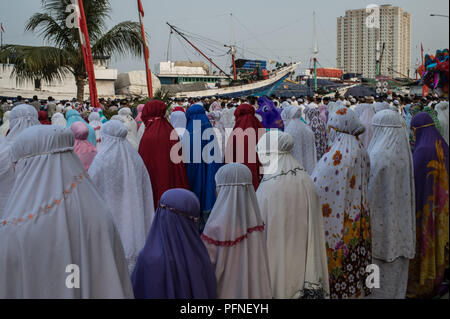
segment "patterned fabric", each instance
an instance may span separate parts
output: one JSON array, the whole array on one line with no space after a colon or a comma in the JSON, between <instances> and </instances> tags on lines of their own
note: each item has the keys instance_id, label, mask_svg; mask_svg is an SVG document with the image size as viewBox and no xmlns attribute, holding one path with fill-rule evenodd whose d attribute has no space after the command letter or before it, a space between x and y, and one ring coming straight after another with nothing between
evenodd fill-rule
<instances>
[{"instance_id":1,"label":"patterned fabric","mask_svg":"<svg viewBox=\"0 0 450 319\"><path fill-rule=\"evenodd\" d=\"M305 115L308 120L309 125L313 132L315 137L315 141L317 156L318 162L326 152L328 145L328 135L326 123L322 119L322 117L319 110L314 108L309 108L305 111Z\"/></svg>"},{"instance_id":2,"label":"patterned fabric","mask_svg":"<svg viewBox=\"0 0 450 319\"><path fill-rule=\"evenodd\" d=\"M371 231L368 201L368 183L370 171L370 162L368 154L358 136L364 131L356 115L352 110L342 107L330 115L329 125L336 133L333 144L330 149L318 163L312 175L321 203L321 207L324 218L324 223L327 251L331 299L337 299L367 296L371 293L365 284L366 276L366 267L372 263Z\"/></svg>"},{"instance_id":3,"label":"patterned fabric","mask_svg":"<svg viewBox=\"0 0 450 319\"><path fill-rule=\"evenodd\" d=\"M438 118L438 112L429 107L425 107L423 110L423 112L425 112L429 114L433 120L434 123L436 128L443 137L443 134L444 136L443 131Z\"/></svg>"},{"instance_id":4,"label":"patterned fabric","mask_svg":"<svg viewBox=\"0 0 450 319\"><path fill-rule=\"evenodd\" d=\"M416 256L410 263L407 297L412 298L431 298L437 293L439 286L443 281L445 270L449 265L449 190L448 186L449 180L449 151L448 146L435 127L432 119L428 113L422 112L414 117L411 122L411 129L415 131L416 141L413 157L416 194Z\"/></svg>"}]
</instances>

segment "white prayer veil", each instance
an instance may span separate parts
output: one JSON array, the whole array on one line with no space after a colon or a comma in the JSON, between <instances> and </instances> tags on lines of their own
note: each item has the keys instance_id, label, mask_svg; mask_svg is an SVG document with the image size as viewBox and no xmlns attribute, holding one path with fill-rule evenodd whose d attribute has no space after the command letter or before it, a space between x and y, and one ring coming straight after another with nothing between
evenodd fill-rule
<instances>
[{"instance_id":1,"label":"white prayer veil","mask_svg":"<svg viewBox=\"0 0 450 319\"><path fill-rule=\"evenodd\" d=\"M234 113L236 109L236 107L231 107L233 108L224 108L222 111L222 122L225 128L229 128L233 129L235 124L235 118Z\"/></svg>"},{"instance_id":2,"label":"white prayer veil","mask_svg":"<svg viewBox=\"0 0 450 319\"><path fill-rule=\"evenodd\" d=\"M408 137L405 133L399 114L391 110L382 110L373 117L373 125L374 133L368 149L371 163L369 185L369 202L372 232L372 243L373 257L390 263L399 257L411 259L415 257L416 227L414 169L412 156Z\"/></svg>"},{"instance_id":3,"label":"white prayer veil","mask_svg":"<svg viewBox=\"0 0 450 319\"><path fill-rule=\"evenodd\" d=\"M186 127L187 121L185 113L181 111L176 111L172 112L169 118L170 122L173 127L177 132L180 138L180 140L182 139L186 131ZM145 124L144 126L144 132L145 130Z\"/></svg>"},{"instance_id":4,"label":"white prayer veil","mask_svg":"<svg viewBox=\"0 0 450 319\"><path fill-rule=\"evenodd\" d=\"M14 183L15 178L13 166L11 161L10 150L10 146L7 144L5 139L0 135L0 218L2 218L4 209L10 194L12 186Z\"/></svg>"},{"instance_id":5,"label":"white prayer veil","mask_svg":"<svg viewBox=\"0 0 450 319\"><path fill-rule=\"evenodd\" d=\"M101 137L100 130L102 126L101 117L100 119L100 114L96 112L92 112L89 116L88 119L89 121L89 125L94 129L96 137L96 141L97 145L96 144L97 149L99 149L101 145Z\"/></svg>"},{"instance_id":6,"label":"white prayer veil","mask_svg":"<svg viewBox=\"0 0 450 319\"><path fill-rule=\"evenodd\" d=\"M51 119L52 125L60 126L65 128L67 125L67 121L62 113L55 113L52 117Z\"/></svg>"},{"instance_id":7,"label":"white prayer veil","mask_svg":"<svg viewBox=\"0 0 450 319\"><path fill-rule=\"evenodd\" d=\"M308 174L312 174L314 168L317 163L317 151L315 143L315 136L310 127L301 121L302 112L300 108L294 106L290 106L282 112L281 116L285 124L285 132L290 134L294 140L294 147L292 151L292 154L297 161L299 161L303 168L305 168Z\"/></svg>"},{"instance_id":8,"label":"white prayer veil","mask_svg":"<svg viewBox=\"0 0 450 319\"><path fill-rule=\"evenodd\" d=\"M112 120L104 124L101 129L102 144L98 153L90 167L89 174L103 196L106 200L106 204L111 212L115 224L119 232L124 248L130 274L133 270L139 254L145 243L153 219L154 211L153 195L150 177L143 161L137 152L126 139L127 129L121 121Z\"/></svg>"},{"instance_id":9,"label":"white prayer veil","mask_svg":"<svg viewBox=\"0 0 450 319\"><path fill-rule=\"evenodd\" d=\"M374 109L375 113L378 113L384 110L390 109L389 108L389 104L385 102L378 102L374 104Z\"/></svg>"},{"instance_id":10,"label":"white prayer veil","mask_svg":"<svg viewBox=\"0 0 450 319\"><path fill-rule=\"evenodd\" d=\"M8 144L12 144L17 136L24 130L29 127L37 125L41 125L38 119L38 114L36 110L33 106L25 104L16 106L12 110L10 116L10 131L7 137L6 136L6 141Z\"/></svg>"},{"instance_id":11,"label":"white prayer veil","mask_svg":"<svg viewBox=\"0 0 450 319\"><path fill-rule=\"evenodd\" d=\"M16 180L6 207L6 213L2 218L0 224L0 292L0 298L35 298L39 299L58 298L64 299L77 298L133 298L131 283L120 238L109 212L103 204L104 200L88 176L73 150L74 144L74 137L70 129L53 126L40 125L26 129L17 137L11 148L12 159L16 164ZM72 289L73 285L80 286L76 289Z\"/></svg>"},{"instance_id":12,"label":"white prayer veil","mask_svg":"<svg viewBox=\"0 0 450 319\"><path fill-rule=\"evenodd\" d=\"M447 102L442 102L438 104L437 104L435 108L438 114L438 119L442 129L443 135L444 140L449 144L449 103Z\"/></svg>"},{"instance_id":13,"label":"white prayer veil","mask_svg":"<svg viewBox=\"0 0 450 319\"><path fill-rule=\"evenodd\" d=\"M218 196L202 235L203 240L206 246L216 273L218 288L218 298L225 299L270 299L272 295L264 226L253 185L251 172L244 164L232 163L226 165L219 169L215 177L217 186Z\"/></svg>"},{"instance_id":14,"label":"white prayer veil","mask_svg":"<svg viewBox=\"0 0 450 319\"><path fill-rule=\"evenodd\" d=\"M303 112L301 108L294 106L286 106L281 113L281 117L283 121L285 129L294 119L298 119L300 120L303 114Z\"/></svg>"},{"instance_id":15,"label":"white prayer veil","mask_svg":"<svg viewBox=\"0 0 450 319\"><path fill-rule=\"evenodd\" d=\"M257 197L266 226L266 241L269 260L272 288L274 298L286 299L311 298L329 298L329 284L324 230L319 198L314 184L308 174L291 153L294 146L294 140L289 134L278 131L270 131L261 138L257 147L259 157L263 163L270 157L270 161L277 161L277 170L272 174L265 174L257 192Z\"/></svg>"},{"instance_id":16,"label":"white prayer veil","mask_svg":"<svg viewBox=\"0 0 450 319\"><path fill-rule=\"evenodd\" d=\"M137 151L139 146L138 141L137 135L138 131L137 128L137 124L133 117L132 116L132 112L130 108L126 107L123 108L118 111L118 115L124 119L124 123L128 131L127 138L127 139Z\"/></svg>"},{"instance_id":17,"label":"white prayer veil","mask_svg":"<svg viewBox=\"0 0 450 319\"><path fill-rule=\"evenodd\" d=\"M6 137L6 135L8 132L10 128L10 119L9 119L11 111L8 111L3 114L3 123L0 127L0 136L2 137Z\"/></svg>"}]
</instances>

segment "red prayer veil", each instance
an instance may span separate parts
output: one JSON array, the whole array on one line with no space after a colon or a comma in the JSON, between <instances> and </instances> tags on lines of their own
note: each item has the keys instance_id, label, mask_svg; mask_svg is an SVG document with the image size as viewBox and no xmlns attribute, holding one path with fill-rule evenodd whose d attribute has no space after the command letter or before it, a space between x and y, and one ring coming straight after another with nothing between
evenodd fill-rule
<instances>
[{"instance_id":1,"label":"red prayer veil","mask_svg":"<svg viewBox=\"0 0 450 319\"><path fill-rule=\"evenodd\" d=\"M39 122L43 125L50 125L52 124L50 120L48 119L48 115L46 111L40 111L38 112L38 116Z\"/></svg>"},{"instance_id":2,"label":"red prayer veil","mask_svg":"<svg viewBox=\"0 0 450 319\"><path fill-rule=\"evenodd\" d=\"M226 160L233 159L233 162L239 162L247 166L252 173L252 180L255 191L256 191L259 185L261 176L260 171L261 164L256 151L256 146L262 135L264 128L260 121L255 116L255 111L254 107L248 104L241 104L236 110L234 114L236 120L232 135L231 136L233 140L229 139L226 150L227 154ZM245 132L248 128L253 129L256 138L250 139L247 135L239 137L236 131L237 127L241 129ZM237 152L239 142L244 144L244 161L239 160ZM254 151L254 155L249 153ZM251 158L257 159L252 161ZM232 151L232 155L229 153Z\"/></svg>"},{"instance_id":3,"label":"red prayer veil","mask_svg":"<svg viewBox=\"0 0 450 319\"><path fill-rule=\"evenodd\" d=\"M189 190L189 186L186 169L185 165L182 160L179 164L175 164L170 157L171 148L179 142L178 135L176 140L170 140L171 133L174 129L165 117L167 107L164 102L156 100L148 102L145 106L142 113L142 119L145 124L146 128L139 147L139 153L143 160L147 168L151 180L155 209L157 208L160 198L167 190L177 188L183 188ZM179 154L181 157L181 144Z\"/></svg>"}]
</instances>

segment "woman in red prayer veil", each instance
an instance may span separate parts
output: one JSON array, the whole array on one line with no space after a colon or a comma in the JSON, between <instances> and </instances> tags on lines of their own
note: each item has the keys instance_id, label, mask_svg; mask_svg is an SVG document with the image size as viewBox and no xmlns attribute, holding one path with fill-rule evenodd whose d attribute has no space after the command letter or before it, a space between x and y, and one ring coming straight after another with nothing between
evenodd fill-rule
<instances>
[{"instance_id":1,"label":"woman in red prayer veil","mask_svg":"<svg viewBox=\"0 0 450 319\"><path fill-rule=\"evenodd\" d=\"M50 120L48 119L48 115L46 111L39 111L38 114L38 118L41 125L50 125L52 124Z\"/></svg>"},{"instance_id":2,"label":"woman in red prayer veil","mask_svg":"<svg viewBox=\"0 0 450 319\"><path fill-rule=\"evenodd\" d=\"M176 140L170 139L173 128L165 117L166 107L165 103L157 100L147 102L142 113L142 119L145 125L145 132L142 138L139 148L139 152L147 168L151 180L155 209L157 208L160 198L167 190L177 188L183 188L189 190L189 186L185 164L182 162L181 143L179 149L179 154L180 162L177 164L172 161L170 154L173 146L179 143L178 134L175 134Z\"/></svg>"},{"instance_id":3,"label":"woman in red prayer veil","mask_svg":"<svg viewBox=\"0 0 450 319\"><path fill-rule=\"evenodd\" d=\"M264 128L260 121L255 116L255 111L254 107L248 104L241 104L234 113L236 122L227 145L225 162L228 163L232 162L244 164L249 168L252 173L252 181L255 191L257 190L262 175L260 171L261 164L256 151L256 146L260 138L265 132ZM238 152L244 152L244 154L238 154ZM254 134L249 138L249 134ZM247 129L251 129L251 131L246 131ZM236 129L243 129L241 131Z\"/></svg>"}]
</instances>

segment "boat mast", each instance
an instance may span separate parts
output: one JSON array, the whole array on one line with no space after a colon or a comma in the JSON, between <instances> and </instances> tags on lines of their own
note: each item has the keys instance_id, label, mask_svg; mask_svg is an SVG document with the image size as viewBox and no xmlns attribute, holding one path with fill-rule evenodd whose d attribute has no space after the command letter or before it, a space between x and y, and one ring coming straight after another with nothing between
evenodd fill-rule
<instances>
[{"instance_id":1,"label":"boat mast","mask_svg":"<svg viewBox=\"0 0 450 319\"><path fill-rule=\"evenodd\" d=\"M198 52L212 64L225 75L229 78L231 79L231 76L221 69L218 65L214 63L212 59L211 59L207 56L191 42L180 32L173 26L167 22L166 22L169 27L175 32L179 35L189 44Z\"/></svg>"},{"instance_id":2,"label":"boat mast","mask_svg":"<svg viewBox=\"0 0 450 319\"><path fill-rule=\"evenodd\" d=\"M314 65L314 90L316 93L318 88L317 79L317 56L319 51L318 48L317 38L316 31L316 18L315 11L313 11L313 26L314 44L314 59L313 57Z\"/></svg>"},{"instance_id":3,"label":"boat mast","mask_svg":"<svg viewBox=\"0 0 450 319\"><path fill-rule=\"evenodd\" d=\"M230 13L231 26L232 30L232 40L231 51L232 59L233 71L234 81L238 80L237 79L237 76L235 60L236 51L235 42L235 37L233 25L233 15L234 14Z\"/></svg>"}]
</instances>

